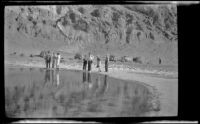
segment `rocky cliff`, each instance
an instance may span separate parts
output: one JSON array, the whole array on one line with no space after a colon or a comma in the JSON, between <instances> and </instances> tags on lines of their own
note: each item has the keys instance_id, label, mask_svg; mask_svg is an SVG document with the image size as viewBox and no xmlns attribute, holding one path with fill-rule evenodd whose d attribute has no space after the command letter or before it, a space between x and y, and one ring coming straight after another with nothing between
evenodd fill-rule
<instances>
[{"instance_id":1,"label":"rocky cliff","mask_svg":"<svg viewBox=\"0 0 200 124\"><path fill-rule=\"evenodd\" d=\"M117 56L123 56L125 55L135 57L141 57L144 63L158 64L161 59L163 64L177 64L177 45L178 41L177 34L177 10L176 6L168 5L126 5L57 5L55 6L7 6L5 9L5 31L4 35L5 39L5 51L37 51L46 49L62 51L62 52L75 53L79 52L82 53L91 52L95 54L105 55L107 53Z\"/></svg>"}]
</instances>

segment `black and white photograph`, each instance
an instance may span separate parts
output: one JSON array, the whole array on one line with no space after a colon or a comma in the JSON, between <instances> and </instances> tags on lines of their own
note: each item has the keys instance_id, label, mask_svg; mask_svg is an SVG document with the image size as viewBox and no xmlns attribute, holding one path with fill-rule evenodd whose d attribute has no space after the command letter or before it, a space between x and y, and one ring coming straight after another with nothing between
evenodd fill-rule
<instances>
[{"instance_id":1,"label":"black and white photograph","mask_svg":"<svg viewBox=\"0 0 200 124\"><path fill-rule=\"evenodd\" d=\"M4 9L4 73L5 113L7 118L80 118L135 117L159 117L178 116L178 96L178 39L177 4L105 4L51 5L7 5Z\"/></svg>"}]
</instances>

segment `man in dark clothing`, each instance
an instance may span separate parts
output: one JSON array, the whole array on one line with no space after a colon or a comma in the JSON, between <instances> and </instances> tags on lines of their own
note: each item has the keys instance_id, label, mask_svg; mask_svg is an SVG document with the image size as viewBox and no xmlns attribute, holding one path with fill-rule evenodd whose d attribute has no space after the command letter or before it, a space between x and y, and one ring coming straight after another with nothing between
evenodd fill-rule
<instances>
[{"instance_id":1,"label":"man in dark clothing","mask_svg":"<svg viewBox=\"0 0 200 124\"><path fill-rule=\"evenodd\" d=\"M87 61L86 54L83 59L83 70L86 71L87 63Z\"/></svg>"},{"instance_id":2,"label":"man in dark clothing","mask_svg":"<svg viewBox=\"0 0 200 124\"><path fill-rule=\"evenodd\" d=\"M50 51L48 51L47 56L47 67L50 68L51 58Z\"/></svg>"},{"instance_id":3,"label":"man in dark clothing","mask_svg":"<svg viewBox=\"0 0 200 124\"><path fill-rule=\"evenodd\" d=\"M44 56L46 67L47 69L48 67L48 55L47 51L45 51Z\"/></svg>"},{"instance_id":4,"label":"man in dark clothing","mask_svg":"<svg viewBox=\"0 0 200 124\"><path fill-rule=\"evenodd\" d=\"M105 72L108 72L108 66L109 58L107 54L105 61Z\"/></svg>"}]
</instances>

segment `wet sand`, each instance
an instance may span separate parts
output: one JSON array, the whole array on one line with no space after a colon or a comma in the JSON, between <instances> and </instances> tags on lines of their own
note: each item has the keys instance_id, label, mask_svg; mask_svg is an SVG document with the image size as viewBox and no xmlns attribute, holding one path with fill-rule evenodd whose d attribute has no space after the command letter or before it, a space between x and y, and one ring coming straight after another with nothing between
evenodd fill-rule
<instances>
[{"instance_id":1,"label":"wet sand","mask_svg":"<svg viewBox=\"0 0 200 124\"><path fill-rule=\"evenodd\" d=\"M147 85L154 87L160 94L161 105L161 109L165 111L161 111L159 112L164 112L166 113L161 113L157 112L158 116L161 115L167 116L170 115L175 116L179 113L177 113L178 103L178 79L170 79L160 78L156 77L148 76L145 74L129 73L125 71L114 71L116 72L111 72L107 73L109 76L121 79L128 80L143 82L146 86Z\"/></svg>"}]
</instances>

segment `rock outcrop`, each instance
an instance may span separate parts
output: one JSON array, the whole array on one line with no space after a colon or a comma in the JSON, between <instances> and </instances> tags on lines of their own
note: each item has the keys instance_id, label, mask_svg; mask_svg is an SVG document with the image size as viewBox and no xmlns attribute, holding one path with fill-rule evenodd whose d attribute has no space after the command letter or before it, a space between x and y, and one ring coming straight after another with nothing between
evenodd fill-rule
<instances>
[{"instance_id":1,"label":"rock outcrop","mask_svg":"<svg viewBox=\"0 0 200 124\"><path fill-rule=\"evenodd\" d=\"M57 6L15 6L17 7L9 6L5 8L5 41L9 50L15 50L15 48L21 49L34 50L52 49L67 52L71 52L73 53L80 52L84 53L89 51L95 54L105 55L107 52L116 56L121 56L126 55L134 57L140 57L145 58L145 62L156 64L158 64L161 59L163 64L177 64L177 13L176 6L169 5L155 6L129 5L67 5L63 6L59 5Z\"/></svg>"}]
</instances>

